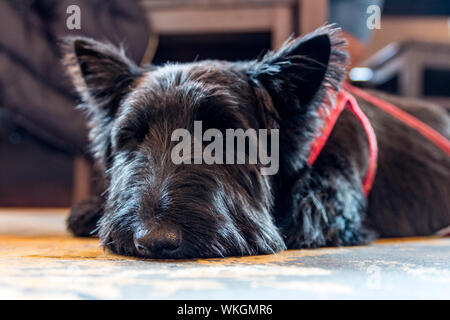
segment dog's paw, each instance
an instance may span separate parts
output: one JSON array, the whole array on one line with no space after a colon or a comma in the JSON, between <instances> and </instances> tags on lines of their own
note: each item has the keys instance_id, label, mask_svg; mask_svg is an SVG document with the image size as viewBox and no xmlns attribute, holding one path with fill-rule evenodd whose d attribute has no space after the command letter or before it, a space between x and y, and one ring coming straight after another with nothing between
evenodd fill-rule
<instances>
[{"instance_id":1,"label":"dog's paw","mask_svg":"<svg viewBox=\"0 0 450 320\"><path fill-rule=\"evenodd\" d=\"M67 220L67 227L75 236L86 237L92 236L96 236L96 232L97 224L99 220L103 214L103 199L98 196L94 196L80 202L72 207L70 214Z\"/></svg>"}]
</instances>

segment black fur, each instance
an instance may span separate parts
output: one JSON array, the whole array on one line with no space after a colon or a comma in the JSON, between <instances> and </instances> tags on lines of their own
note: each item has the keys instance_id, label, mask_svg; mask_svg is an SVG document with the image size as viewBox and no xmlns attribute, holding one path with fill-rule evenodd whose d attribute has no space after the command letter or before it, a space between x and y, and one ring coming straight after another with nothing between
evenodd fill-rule
<instances>
[{"instance_id":1,"label":"black fur","mask_svg":"<svg viewBox=\"0 0 450 320\"><path fill-rule=\"evenodd\" d=\"M120 254L160 258L214 257L271 253L290 248L364 244L372 240L376 232L383 236L404 236L430 234L450 223L449 158L427 140L378 110L359 101L373 122L380 145L380 162L374 188L368 199L363 196L361 183L367 164L367 142L359 123L344 110L326 146L312 168L307 165L309 145L321 124L317 110L331 108L344 78L347 56L338 29L324 27L303 38L290 40L279 50L254 61L234 63L221 61L208 61L139 68L118 49L86 38L76 38L67 40L65 63L83 102L81 106L90 116L92 149L98 165L105 174L106 183L105 200L93 200L73 209L68 227L77 235L85 235L93 230L94 222L102 215L98 223L98 234L104 246ZM210 128L263 128L280 130L280 171L274 176L262 176L259 165L174 165L169 157L174 143L170 138L174 129L185 128L192 131L194 120L203 120L203 130ZM136 243L136 237L143 232L160 233L162 228L177 230L177 250L141 250ZM444 130L443 134L449 135L450 121L444 111L430 110L431 124Z\"/></svg>"}]
</instances>

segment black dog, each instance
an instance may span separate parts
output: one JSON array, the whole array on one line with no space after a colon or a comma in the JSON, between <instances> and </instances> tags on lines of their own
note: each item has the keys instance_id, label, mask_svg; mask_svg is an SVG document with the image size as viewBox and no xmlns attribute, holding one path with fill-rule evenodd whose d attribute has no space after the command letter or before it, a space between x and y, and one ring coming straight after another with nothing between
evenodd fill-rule
<instances>
[{"instance_id":1,"label":"black dog","mask_svg":"<svg viewBox=\"0 0 450 320\"><path fill-rule=\"evenodd\" d=\"M77 235L86 235L97 231L103 245L117 253L151 258L184 258L263 254L273 253L288 248L303 248L365 244L377 235L387 237L422 235L432 234L450 224L450 160L446 154L414 130L363 101L358 101L370 119L378 137L379 149L378 171L372 191L367 199L363 194L361 182L367 167L368 143L360 123L347 110L341 115L324 149L311 168L306 161L311 141L321 125L318 109L326 98L337 93L345 76L347 55L337 29L326 26L305 37L289 41L280 49L254 61L242 62L207 61L140 68L115 47L84 38L71 39L68 43L65 62L90 118L90 136L97 165L104 172L107 187L104 196L75 206L69 219L69 228ZM174 145L170 135L175 129L184 128L192 131L195 119L203 122L203 128L279 129L280 168L276 175L268 176L260 174L260 164L175 165L169 155ZM382 96L415 115L446 136L450 136L450 119L444 110L421 102Z\"/></svg>"}]
</instances>

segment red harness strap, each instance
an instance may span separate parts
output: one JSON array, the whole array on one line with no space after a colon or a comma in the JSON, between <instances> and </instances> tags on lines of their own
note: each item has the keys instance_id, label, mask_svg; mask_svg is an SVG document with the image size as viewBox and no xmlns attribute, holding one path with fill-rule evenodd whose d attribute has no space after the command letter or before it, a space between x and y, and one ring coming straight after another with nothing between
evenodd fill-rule
<instances>
[{"instance_id":1,"label":"red harness strap","mask_svg":"<svg viewBox=\"0 0 450 320\"><path fill-rule=\"evenodd\" d=\"M326 116L324 125L319 135L311 142L310 153L308 159L308 164L312 166L325 145L332 130L339 116L346 106L354 114L361 123L367 135L369 146L369 161L365 177L363 181L363 191L366 196L369 194L375 177L377 166L378 147L375 133L367 117L359 107L357 101L349 92L360 97L393 116L400 121L404 123L417 131L433 143L450 157L450 141L435 130L415 117L388 102L371 95L364 91L351 85L346 83L343 87L349 91L341 90L339 93L337 102L335 108Z\"/></svg>"},{"instance_id":2,"label":"red harness strap","mask_svg":"<svg viewBox=\"0 0 450 320\"><path fill-rule=\"evenodd\" d=\"M450 140L445 137L435 130L420 120L390 103L374 96L360 89L349 84L344 84L344 88L345 88L353 94L358 96L363 99L371 103L417 131L433 143L445 153L450 157Z\"/></svg>"},{"instance_id":3,"label":"red harness strap","mask_svg":"<svg viewBox=\"0 0 450 320\"><path fill-rule=\"evenodd\" d=\"M376 174L378 149L376 137L375 133L371 125L369 120L360 108L355 98L350 94L344 90L340 90L335 108L326 116L324 125L320 134L311 142L310 153L308 159L308 163L311 167L316 160L325 145L332 130L339 116L346 106L354 114L361 123L367 135L369 146L369 161L365 177L362 184L364 195L367 196L371 189Z\"/></svg>"}]
</instances>

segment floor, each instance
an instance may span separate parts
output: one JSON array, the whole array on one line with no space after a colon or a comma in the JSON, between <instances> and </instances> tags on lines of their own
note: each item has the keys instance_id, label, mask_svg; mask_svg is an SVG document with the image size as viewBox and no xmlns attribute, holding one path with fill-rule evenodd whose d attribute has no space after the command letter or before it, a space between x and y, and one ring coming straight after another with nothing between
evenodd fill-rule
<instances>
[{"instance_id":1,"label":"floor","mask_svg":"<svg viewBox=\"0 0 450 320\"><path fill-rule=\"evenodd\" d=\"M42 209L38 210L22 209L0 209L0 299L45 299L49 298L64 299L288 299L358 299L375 298L450 299L450 238L425 238L381 240L370 246L361 247L329 248L310 250L291 250L274 255L234 258L179 261L139 260L111 254L98 247L97 239L80 239L72 237L65 231L64 220L68 210Z\"/></svg>"}]
</instances>

